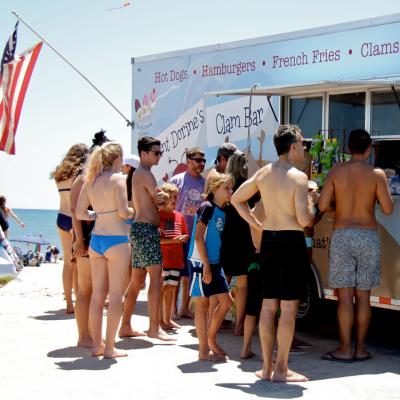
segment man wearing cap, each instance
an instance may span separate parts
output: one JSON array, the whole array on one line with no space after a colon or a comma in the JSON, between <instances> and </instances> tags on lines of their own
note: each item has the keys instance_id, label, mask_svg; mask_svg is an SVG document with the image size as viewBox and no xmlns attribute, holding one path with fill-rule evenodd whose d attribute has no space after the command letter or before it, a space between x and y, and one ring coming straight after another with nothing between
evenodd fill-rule
<instances>
[{"instance_id":1,"label":"man wearing cap","mask_svg":"<svg viewBox=\"0 0 400 400\"><path fill-rule=\"evenodd\" d=\"M207 177L207 178L217 172L220 173L225 173L226 168L229 157L234 154L242 154L242 153L237 147L234 143L230 143L228 142L221 145L220 145L217 152L217 156L214 162L216 168L212 168L209 173Z\"/></svg>"},{"instance_id":2,"label":"man wearing cap","mask_svg":"<svg viewBox=\"0 0 400 400\"><path fill-rule=\"evenodd\" d=\"M178 187L179 193L176 206L176 210L180 212L184 215L189 235L189 239L187 243L190 243L190 237L193 226L195 213L203 201L202 193L204 192L205 180L201 175L205 167L206 161L204 152L198 147L191 147L186 150L187 171L172 177L170 182ZM190 299L189 292L189 279L191 271L189 269L187 264L181 272L182 294L181 306L178 315L182 317L193 318L193 314L189 311L189 303ZM188 250L188 245L185 245L185 261Z\"/></svg>"}]
</instances>

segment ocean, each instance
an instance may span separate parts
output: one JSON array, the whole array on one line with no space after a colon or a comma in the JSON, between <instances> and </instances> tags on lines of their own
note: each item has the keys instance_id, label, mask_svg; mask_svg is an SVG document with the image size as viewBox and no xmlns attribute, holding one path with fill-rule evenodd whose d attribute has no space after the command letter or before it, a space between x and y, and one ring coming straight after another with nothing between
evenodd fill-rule
<instances>
[{"instance_id":1,"label":"ocean","mask_svg":"<svg viewBox=\"0 0 400 400\"><path fill-rule=\"evenodd\" d=\"M60 250L60 254L63 253L60 239L59 239L56 223L58 210L23 209L13 208L14 213L20 218L25 225L23 229L13 218L9 218L10 228L9 227L8 239L11 239L20 235L29 234L40 235L44 238L48 239L51 245L56 245ZM17 242L11 242L12 246L17 246L24 251L29 249L34 250L36 245L30 244L29 245ZM47 246L42 246L41 252L44 256Z\"/></svg>"}]
</instances>

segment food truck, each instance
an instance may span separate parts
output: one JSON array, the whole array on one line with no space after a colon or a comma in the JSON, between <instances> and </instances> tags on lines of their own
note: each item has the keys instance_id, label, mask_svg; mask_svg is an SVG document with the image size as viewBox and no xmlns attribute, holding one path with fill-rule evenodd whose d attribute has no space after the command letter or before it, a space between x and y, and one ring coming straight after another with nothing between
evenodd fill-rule
<instances>
[{"instance_id":1,"label":"food truck","mask_svg":"<svg viewBox=\"0 0 400 400\"><path fill-rule=\"evenodd\" d=\"M135 151L138 138L146 134L160 139L164 154L158 166L153 169L157 179L166 181L172 176L185 170L185 149L195 145L203 148L206 154L208 170L213 166L218 146L225 142L234 142L247 156L251 173L277 158L273 143L273 135L279 123L293 123L298 125L309 142L318 135L325 144L334 141L337 145L336 162L343 162L349 158L346 143L350 131L359 128L369 131L373 139L370 163L385 170L394 200L394 213L389 217L382 214L378 203L376 211L382 245L382 262L381 285L371 291L371 305L400 311L400 69L400 14L247 40L172 52L132 59L132 118L134 125L132 132L132 150ZM308 318L315 304L324 299L336 299L336 293L327 285L328 256L332 227L333 213L326 213L314 228L312 260L310 264L308 297L301 304L299 317Z\"/></svg>"}]
</instances>

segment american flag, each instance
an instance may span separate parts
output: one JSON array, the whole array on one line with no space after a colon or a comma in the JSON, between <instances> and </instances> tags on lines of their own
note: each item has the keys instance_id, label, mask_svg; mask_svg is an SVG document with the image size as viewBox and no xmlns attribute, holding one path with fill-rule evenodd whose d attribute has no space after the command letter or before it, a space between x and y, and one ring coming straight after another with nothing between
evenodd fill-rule
<instances>
[{"instance_id":1,"label":"american flag","mask_svg":"<svg viewBox=\"0 0 400 400\"><path fill-rule=\"evenodd\" d=\"M24 99L31 75L38 56L42 46L42 42L25 51L20 56L15 57L15 51L17 40L17 33L18 23L17 21L13 33L6 44L1 62L0 79L0 150L11 154L15 154L15 136Z\"/></svg>"}]
</instances>

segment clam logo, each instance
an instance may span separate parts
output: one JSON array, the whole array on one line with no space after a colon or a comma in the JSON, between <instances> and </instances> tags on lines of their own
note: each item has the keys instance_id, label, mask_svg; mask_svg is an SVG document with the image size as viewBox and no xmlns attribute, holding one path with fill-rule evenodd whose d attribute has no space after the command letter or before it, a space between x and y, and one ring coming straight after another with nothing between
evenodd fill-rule
<instances>
[{"instance_id":1,"label":"clam logo","mask_svg":"<svg viewBox=\"0 0 400 400\"><path fill-rule=\"evenodd\" d=\"M216 227L218 231L222 232L223 228L223 219L220 217L219 216L216 220Z\"/></svg>"}]
</instances>

